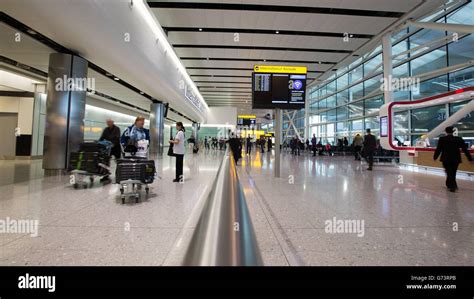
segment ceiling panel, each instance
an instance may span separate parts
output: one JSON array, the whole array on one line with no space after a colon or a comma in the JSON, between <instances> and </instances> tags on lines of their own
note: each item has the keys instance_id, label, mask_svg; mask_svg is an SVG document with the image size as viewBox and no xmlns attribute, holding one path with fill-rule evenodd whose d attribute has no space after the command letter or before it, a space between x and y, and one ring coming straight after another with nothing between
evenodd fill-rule
<instances>
[{"instance_id":1,"label":"ceiling panel","mask_svg":"<svg viewBox=\"0 0 474 299\"><path fill-rule=\"evenodd\" d=\"M95 84L95 89L98 91L123 101L137 106L143 109L149 110L150 106L150 100L131 90L113 80L108 77L101 74L89 68L88 71L88 78L94 78Z\"/></svg>"},{"instance_id":2,"label":"ceiling panel","mask_svg":"<svg viewBox=\"0 0 474 299\"><path fill-rule=\"evenodd\" d=\"M186 71L191 75L228 75L247 76L251 76L251 71L247 71L227 70L200 70L191 69Z\"/></svg>"},{"instance_id":3,"label":"ceiling panel","mask_svg":"<svg viewBox=\"0 0 474 299\"><path fill-rule=\"evenodd\" d=\"M294 48L322 49L355 50L369 40L359 38L344 42L342 33L340 38L334 37L301 36L273 34L259 34L241 33L237 42L234 39L234 33L196 32L177 32L169 32L169 41L174 45L184 44L207 45L251 46L279 47Z\"/></svg>"},{"instance_id":4,"label":"ceiling panel","mask_svg":"<svg viewBox=\"0 0 474 299\"><path fill-rule=\"evenodd\" d=\"M44 72L48 72L49 56L50 54L55 52L50 48L42 44L25 34L19 32L13 28L5 24L0 22L0 55L22 63L40 70Z\"/></svg>"},{"instance_id":5,"label":"ceiling panel","mask_svg":"<svg viewBox=\"0 0 474 299\"><path fill-rule=\"evenodd\" d=\"M18 41L15 39L19 31L9 26L4 23L0 23L0 55L4 56L15 61L40 70L46 73L48 72L49 58L49 54L57 52L37 40L32 38L26 34L21 33ZM149 110L150 105L150 101L144 97L109 78L89 68L88 71L88 77L94 79L95 86L95 90L99 92L143 109Z\"/></svg>"},{"instance_id":6,"label":"ceiling panel","mask_svg":"<svg viewBox=\"0 0 474 299\"><path fill-rule=\"evenodd\" d=\"M327 7L359 10L357 9L380 11L393 11L406 12L422 1L420 0L342 0L189 0L185 1L173 0L150 0L147 2L178 2L211 3L218 3L243 4L272 5L292 6L315 7Z\"/></svg>"},{"instance_id":7,"label":"ceiling panel","mask_svg":"<svg viewBox=\"0 0 474 299\"><path fill-rule=\"evenodd\" d=\"M230 89L225 93L220 89L212 91L214 87L245 87L244 92L251 92L251 84L242 85L237 82L251 83L251 75L254 64L281 65L303 65L309 68L308 78L315 78L326 72L333 73L336 64L351 56L353 52L367 44L371 38L392 24L401 16L422 2L421 0L241 0L196 0L180 1L168 0L166 1L148 1L157 18L168 34L168 39L190 74L202 91L204 98L215 104L216 97L235 95L240 89ZM349 35L349 41L343 39L345 34Z\"/></svg>"},{"instance_id":8,"label":"ceiling panel","mask_svg":"<svg viewBox=\"0 0 474 299\"><path fill-rule=\"evenodd\" d=\"M208 57L237 58L256 59L261 60L265 59L288 60L297 60L320 61L334 61L336 62L346 57L348 54L328 53L302 52L288 51L275 51L253 50L220 49L215 49L201 48L197 49L189 48L176 48L175 51L181 57Z\"/></svg>"},{"instance_id":9,"label":"ceiling panel","mask_svg":"<svg viewBox=\"0 0 474 299\"><path fill-rule=\"evenodd\" d=\"M227 82L236 83L242 82L247 83L251 83L251 78L228 77L213 77L197 76L193 76L192 78L194 82L198 85L201 82L212 82L218 84L219 84Z\"/></svg>"},{"instance_id":10,"label":"ceiling panel","mask_svg":"<svg viewBox=\"0 0 474 299\"><path fill-rule=\"evenodd\" d=\"M197 83L195 84L199 87L206 87L223 86L242 87L246 88L250 88L251 86L251 84L233 83L215 82L210 82L208 83Z\"/></svg>"},{"instance_id":11,"label":"ceiling panel","mask_svg":"<svg viewBox=\"0 0 474 299\"><path fill-rule=\"evenodd\" d=\"M271 65L300 65L308 67L308 71L325 71L331 68L334 65L312 63L312 64L305 63L303 64L293 63L289 63L279 62L281 63L273 62L256 61L252 62L232 61L198 60L183 60L184 65L187 67L216 67L239 68L244 68L253 69L254 65L260 64Z\"/></svg>"},{"instance_id":12,"label":"ceiling panel","mask_svg":"<svg viewBox=\"0 0 474 299\"><path fill-rule=\"evenodd\" d=\"M311 14L257 11L247 11L243 12L239 11L221 10L199 10L198 14L196 9L152 8L162 26L167 27L178 27L245 28L252 28L276 30L280 30L313 31L370 34L376 34L382 29L394 22L397 18L372 17L337 15Z\"/></svg>"}]
</instances>

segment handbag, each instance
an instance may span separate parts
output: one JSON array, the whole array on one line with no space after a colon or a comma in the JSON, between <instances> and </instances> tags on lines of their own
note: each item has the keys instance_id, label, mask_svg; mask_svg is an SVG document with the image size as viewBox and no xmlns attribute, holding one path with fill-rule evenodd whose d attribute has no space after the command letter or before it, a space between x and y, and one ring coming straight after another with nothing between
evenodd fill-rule
<instances>
[{"instance_id":1,"label":"handbag","mask_svg":"<svg viewBox=\"0 0 474 299\"><path fill-rule=\"evenodd\" d=\"M173 153L173 148L174 144L172 143L170 143L167 155L170 156L175 156L174 151Z\"/></svg>"}]
</instances>

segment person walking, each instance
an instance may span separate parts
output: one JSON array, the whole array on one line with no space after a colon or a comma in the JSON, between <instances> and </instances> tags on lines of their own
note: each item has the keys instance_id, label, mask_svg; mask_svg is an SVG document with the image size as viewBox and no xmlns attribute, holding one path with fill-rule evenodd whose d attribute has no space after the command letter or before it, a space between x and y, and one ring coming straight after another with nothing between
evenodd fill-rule
<instances>
[{"instance_id":1,"label":"person walking","mask_svg":"<svg viewBox=\"0 0 474 299\"><path fill-rule=\"evenodd\" d=\"M112 143L111 155L115 156L116 159L119 159L121 157L120 138L121 133L119 128L115 125L113 120L111 119L107 119L106 122L107 126L103 131L101 136L99 140L100 141L106 140Z\"/></svg>"},{"instance_id":2,"label":"person walking","mask_svg":"<svg viewBox=\"0 0 474 299\"><path fill-rule=\"evenodd\" d=\"M233 131L231 134L230 132L230 137L228 141L229 145L230 148L234 158L235 164L236 165L238 165L238 162L242 155L241 150L242 152L242 145L240 141L240 137L239 139Z\"/></svg>"},{"instance_id":3,"label":"person walking","mask_svg":"<svg viewBox=\"0 0 474 299\"><path fill-rule=\"evenodd\" d=\"M268 137L267 147L267 151L270 152L272 151L272 145L273 147L272 141L272 137Z\"/></svg>"},{"instance_id":4,"label":"person walking","mask_svg":"<svg viewBox=\"0 0 474 299\"><path fill-rule=\"evenodd\" d=\"M183 165L185 150L184 141L185 143L185 129L182 122L177 122L176 125L177 133L174 139L168 142L173 145L173 153L176 158L176 163L175 167L176 169L174 182L184 182L183 171Z\"/></svg>"},{"instance_id":5,"label":"person walking","mask_svg":"<svg viewBox=\"0 0 474 299\"><path fill-rule=\"evenodd\" d=\"M104 129L99 140L100 141L109 141L112 145L111 152L110 150L110 155L115 157L116 161L117 160L121 158L121 152L120 139L121 135L120 128L114 125L114 121L111 119L107 119L106 122L107 127L105 128ZM109 180L109 175L106 175L100 179L101 183Z\"/></svg>"},{"instance_id":6,"label":"person walking","mask_svg":"<svg viewBox=\"0 0 474 299\"><path fill-rule=\"evenodd\" d=\"M246 139L246 153L249 157L251 155L252 143L252 139L250 134L248 134L248 137Z\"/></svg>"},{"instance_id":7,"label":"person walking","mask_svg":"<svg viewBox=\"0 0 474 299\"><path fill-rule=\"evenodd\" d=\"M361 160L361 151L363 144L363 138L360 134L356 134L356 135L353 140L352 145L354 153L355 160Z\"/></svg>"},{"instance_id":8,"label":"person walking","mask_svg":"<svg viewBox=\"0 0 474 299\"><path fill-rule=\"evenodd\" d=\"M347 137L344 136L343 139L343 152L346 152L349 145L349 141L348 141Z\"/></svg>"},{"instance_id":9,"label":"person walking","mask_svg":"<svg viewBox=\"0 0 474 299\"><path fill-rule=\"evenodd\" d=\"M316 155L317 147L317 139L314 133L313 136L311 140L311 148L313 153L313 157L317 156Z\"/></svg>"},{"instance_id":10,"label":"person walking","mask_svg":"<svg viewBox=\"0 0 474 299\"><path fill-rule=\"evenodd\" d=\"M363 145L363 151L364 155L369 165L370 166L366 169L370 171L373 169L373 162L374 152L376 151L377 147L376 137L375 136L371 134L371 129L366 129L366 134L364 138Z\"/></svg>"},{"instance_id":11,"label":"person walking","mask_svg":"<svg viewBox=\"0 0 474 299\"><path fill-rule=\"evenodd\" d=\"M446 186L450 192L455 192L458 188L456 181L456 175L459 164L462 163L460 151L461 149L463 151L469 161L472 161L472 157L467 147L467 145L461 137L455 136L453 135L454 131L453 127L450 126L445 128L446 136L440 137L438 141L437 147L434 154L433 159L437 160L439 156L441 156L440 160L442 163L446 173Z\"/></svg>"},{"instance_id":12,"label":"person walking","mask_svg":"<svg viewBox=\"0 0 474 299\"><path fill-rule=\"evenodd\" d=\"M144 128L145 118L143 117L137 117L133 125L125 129L120 139L120 143L125 146L132 144L132 145L136 145L138 141L145 140L150 141L150 134L148 129Z\"/></svg>"},{"instance_id":13,"label":"person walking","mask_svg":"<svg viewBox=\"0 0 474 299\"><path fill-rule=\"evenodd\" d=\"M295 138L296 150L296 154L294 154L300 156L301 147L302 143L300 139L296 137Z\"/></svg>"}]
</instances>

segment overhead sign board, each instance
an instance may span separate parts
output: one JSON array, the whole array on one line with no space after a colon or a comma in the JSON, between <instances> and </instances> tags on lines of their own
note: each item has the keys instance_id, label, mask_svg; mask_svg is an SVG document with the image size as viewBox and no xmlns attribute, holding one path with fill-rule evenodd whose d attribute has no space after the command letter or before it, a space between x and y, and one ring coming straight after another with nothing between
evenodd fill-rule
<instances>
[{"instance_id":1,"label":"overhead sign board","mask_svg":"<svg viewBox=\"0 0 474 299\"><path fill-rule=\"evenodd\" d=\"M205 110L204 107L199 99L195 94L191 88L186 84L184 87L184 94L185 98L195 106L200 112L204 113Z\"/></svg>"},{"instance_id":2,"label":"overhead sign board","mask_svg":"<svg viewBox=\"0 0 474 299\"><path fill-rule=\"evenodd\" d=\"M263 65L255 65L254 68L254 72L259 73L272 73L291 74L307 74L307 67L303 66L283 66Z\"/></svg>"},{"instance_id":3,"label":"overhead sign board","mask_svg":"<svg viewBox=\"0 0 474 299\"><path fill-rule=\"evenodd\" d=\"M238 115L238 118L247 119L255 119L257 118L256 115Z\"/></svg>"}]
</instances>

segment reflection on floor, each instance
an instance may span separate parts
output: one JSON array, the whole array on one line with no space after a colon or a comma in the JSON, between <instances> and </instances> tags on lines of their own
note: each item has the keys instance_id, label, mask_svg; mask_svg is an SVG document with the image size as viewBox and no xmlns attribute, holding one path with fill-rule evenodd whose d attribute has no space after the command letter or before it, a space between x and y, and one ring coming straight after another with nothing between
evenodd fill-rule
<instances>
[{"instance_id":1,"label":"reflection on floor","mask_svg":"<svg viewBox=\"0 0 474 299\"><path fill-rule=\"evenodd\" d=\"M39 220L38 237L33 237L28 233L0 233L0 265L162 265L182 232L193 228L194 224L188 221L199 201L208 190L216 175L223 152L214 152L207 155L186 154L184 172L185 184L171 183L174 176L174 158L166 157L156 162L162 180L158 179L152 184L148 200L136 204L132 201L122 206L117 184L110 184L103 186L97 181L93 188L76 190L70 186L68 177L51 177L31 179L15 177L15 183L0 186L0 221ZM12 176L4 169L13 169L15 161L5 161L0 167L1 175ZM31 168L37 167L38 161L31 161Z\"/></svg>"},{"instance_id":2,"label":"reflection on floor","mask_svg":"<svg viewBox=\"0 0 474 299\"><path fill-rule=\"evenodd\" d=\"M0 160L0 168L1 172L0 179L0 186L17 183L26 182L30 180L38 179L42 177L44 173L42 167L42 160Z\"/></svg>"},{"instance_id":3,"label":"reflection on floor","mask_svg":"<svg viewBox=\"0 0 474 299\"><path fill-rule=\"evenodd\" d=\"M265 265L474 265L472 254L474 247L474 182L460 179L458 193L445 192L443 176L409 172L392 165L376 166L373 172L365 171L366 166L347 157L319 157L282 155L281 178L273 178L273 154L257 153L240 160L238 170ZM160 177L152 186L150 198L145 202L121 204L117 184L102 186L98 183L91 189L75 190L68 183L68 177L42 177L41 161L4 161L0 163L0 221L15 220L39 220L38 237L32 237L26 233L0 233L0 265L178 265L197 221L206 194L209 190L217 172L223 152L212 151L185 155L185 184L171 183L174 173L174 158L166 157L157 162ZM327 223L336 225L340 221L361 224L358 231L351 231L349 225L330 234Z\"/></svg>"},{"instance_id":4,"label":"reflection on floor","mask_svg":"<svg viewBox=\"0 0 474 299\"><path fill-rule=\"evenodd\" d=\"M458 180L459 192L453 194L445 190L443 176L410 172L393 165L376 166L372 172L366 170L367 166L349 157L329 157L293 156L285 152L282 157L280 178L273 178L273 155L266 153L243 158L239 171L240 180L243 185L260 248L266 264L279 265L474 265L474 180ZM341 220L349 220L353 225L333 233L328 229L340 224ZM363 222L363 236L354 231L355 225Z\"/></svg>"}]
</instances>

